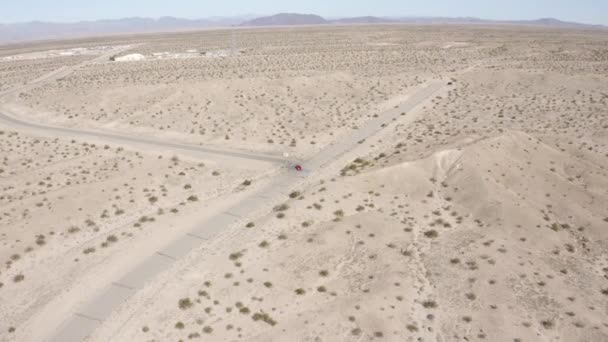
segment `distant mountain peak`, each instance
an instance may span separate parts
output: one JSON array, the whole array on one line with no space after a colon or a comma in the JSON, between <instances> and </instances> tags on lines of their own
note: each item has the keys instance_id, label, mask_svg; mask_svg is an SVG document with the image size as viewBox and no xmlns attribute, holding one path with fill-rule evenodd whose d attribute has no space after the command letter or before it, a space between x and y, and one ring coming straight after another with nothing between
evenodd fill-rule
<instances>
[{"instance_id":1,"label":"distant mountain peak","mask_svg":"<svg viewBox=\"0 0 608 342\"><path fill-rule=\"evenodd\" d=\"M548 18L541 18L537 19L537 21L542 22L551 22L560 23L564 21L559 20L559 19L547 17Z\"/></svg>"},{"instance_id":2,"label":"distant mountain peak","mask_svg":"<svg viewBox=\"0 0 608 342\"><path fill-rule=\"evenodd\" d=\"M375 23L392 23L399 22L399 20L395 19L381 17L371 16L359 16L361 17L344 18L336 19L332 20L333 23L344 24L365 24L370 23L368 24Z\"/></svg>"},{"instance_id":3,"label":"distant mountain peak","mask_svg":"<svg viewBox=\"0 0 608 342\"><path fill-rule=\"evenodd\" d=\"M241 26L276 26L299 25L313 25L328 24L329 22L321 16L313 14L284 13L279 13L271 16L267 16L258 18L244 22Z\"/></svg>"}]
</instances>

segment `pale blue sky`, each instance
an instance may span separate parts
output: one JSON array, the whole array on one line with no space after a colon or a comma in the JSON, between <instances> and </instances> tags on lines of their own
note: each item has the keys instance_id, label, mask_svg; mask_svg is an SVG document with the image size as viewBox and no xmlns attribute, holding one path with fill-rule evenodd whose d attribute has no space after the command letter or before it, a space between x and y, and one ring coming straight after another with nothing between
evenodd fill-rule
<instances>
[{"instance_id":1,"label":"pale blue sky","mask_svg":"<svg viewBox=\"0 0 608 342\"><path fill-rule=\"evenodd\" d=\"M608 0L300 0L294 1L280 0L0 0L0 22L5 23L37 20L46 21L72 21L119 18L136 16L145 17L171 16L189 18L201 18L213 16L233 16L247 14L271 14L283 12L314 13L329 17L368 15L385 16L468 16L489 19L535 19L543 17L552 17L564 20L608 25Z\"/></svg>"}]
</instances>

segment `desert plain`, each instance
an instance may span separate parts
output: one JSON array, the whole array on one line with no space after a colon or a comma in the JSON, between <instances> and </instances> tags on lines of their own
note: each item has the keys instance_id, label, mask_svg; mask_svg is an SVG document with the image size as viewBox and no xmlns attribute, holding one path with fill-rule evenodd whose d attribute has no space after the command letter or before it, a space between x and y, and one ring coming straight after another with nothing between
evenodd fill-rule
<instances>
[{"instance_id":1,"label":"desert plain","mask_svg":"<svg viewBox=\"0 0 608 342\"><path fill-rule=\"evenodd\" d=\"M515 26L395 25L338 26L222 29L183 33L136 35L0 46L0 340L7 341L442 341L608 341L608 35L603 31ZM140 266L162 257L168 264L153 271ZM293 171L294 164L302 164L304 172Z\"/></svg>"}]
</instances>

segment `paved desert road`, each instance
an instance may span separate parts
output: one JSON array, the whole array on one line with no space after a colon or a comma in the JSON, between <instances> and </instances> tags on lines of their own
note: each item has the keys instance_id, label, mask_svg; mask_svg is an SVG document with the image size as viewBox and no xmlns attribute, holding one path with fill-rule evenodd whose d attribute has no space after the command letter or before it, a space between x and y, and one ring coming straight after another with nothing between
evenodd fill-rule
<instances>
[{"instance_id":1,"label":"paved desert road","mask_svg":"<svg viewBox=\"0 0 608 342\"><path fill-rule=\"evenodd\" d=\"M27 131L44 136L74 138L99 141L102 143L109 143L138 148L157 150L169 150L178 154L187 154L196 157L205 158L214 160L227 159L251 160L274 163L285 163L288 161L281 156L259 154L250 152L216 148L194 145L184 144L123 134L104 131L97 131L71 128L35 123L19 119L11 115L7 114L0 109L0 123L19 131Z\"/></svg>"},{"instance_id":2,"label":"paved desert road","mask_svg":"<svg viewBox=\"0 0 608 342\"><path fill-rule=\"evenodd\" d=\"M68 309L69 317L58 317L52 308L47 308L33 318L32 325L39 329L30 337L34 340L43 340L61 342L83 341L98 327L111 316L113 311L125 302L162 272L168 269L192 250L243 220L250 214L259 209L270 208L279 200L284 200L291 191L303 183L309 174L290 171L280 173L265 187L252 192L238 202L220 212L213 213L207 220L185 235L177 236L167 245L137 261L130 260L135 266L126 273L113 275L111 279L100 279L99 291L89 298L78 300L82 304ZM415 119L411 111L438 91L446 82L436 81L417 91L397 108L392 109L367 122L358 130L338 139L304 164L311 173L315 173L347 152L356 148L361 140L369 138L397 119L402 117L402 113L408 113L401 121L407 123ZM72 293L79 293L78 289L72 289Z\"/></svg>"},{"instance_id":3,"label":"paved desert road","mask_svg":"<svg viewBox=\"0 0 608 342\"><path fill-rule=\"evenodd\" d=\"M129 50L140 45L130 45L101 55L95 58L71 67L62 67L47 74L25 85L10 89L0 93L0 124L22 131L26 131L44 136L76 138L99 141L103 143L110 143L150 150L168 150L177 154L186 154L194 157L212 160L216 162L240 163L244 160L257 161L267 163L279 163L286 164L287 160L281 156L260 154L251 152L216 148L170 142L162 140L141 137L100 130L90 130L62 127L26 121L6 111L1 109L1 99L21 92L30 90L45 83L53 81L66 76L80 68L90 64L98 63L107 61L110 56Z\"/></svg>"}]
</instances>

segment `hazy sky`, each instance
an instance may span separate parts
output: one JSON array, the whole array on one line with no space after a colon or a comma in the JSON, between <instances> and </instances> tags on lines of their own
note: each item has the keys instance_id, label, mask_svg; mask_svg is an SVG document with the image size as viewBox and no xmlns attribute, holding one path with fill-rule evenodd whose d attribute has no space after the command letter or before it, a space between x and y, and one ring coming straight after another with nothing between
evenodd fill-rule
<instances>
[{"instance_id":1,"label":"hazy sky","mask_svg":"<svg viewBox=\"0 0 608 342\"><path fill-rule=\"evenodd\" d=\"M37 20L46 21L72 21L130 17L134 16L149 17L172 16L188 18L200 18L214 16L233 16L247 14L272 14L283 12L314 13L329 17L366 15L385 16L469 16L490 19L535 19L543 17L552 17L564 20L608 25L608 0L299 0L295 1L291 0L0 0L0 22L5 23Z\"/></svg>"}]
</instances>

